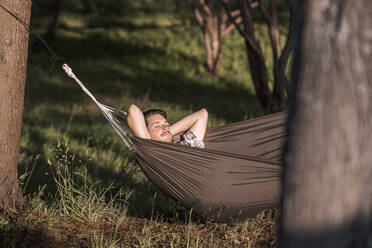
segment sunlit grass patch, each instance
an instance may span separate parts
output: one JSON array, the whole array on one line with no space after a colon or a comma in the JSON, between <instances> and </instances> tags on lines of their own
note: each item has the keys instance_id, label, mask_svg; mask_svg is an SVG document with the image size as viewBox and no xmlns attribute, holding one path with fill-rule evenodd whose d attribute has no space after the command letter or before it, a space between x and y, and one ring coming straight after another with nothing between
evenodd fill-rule
<instances>
[{"instance_id":1,"label":"sunlit grass patch","mask_svg":"<svg viewBox=\"0 0 372 248\"><path fill-rule=\"evenodd\" d=\"M111 191L114 187L101 188L99 182L95 183L89 182L86 175L78 172L70 173L67 166L56 170L55 178L57 186L59 199L56 202L56 209L59 209L62 216L66 216L86 222L109 219L113 216L121 214L125 215L127 201L130 196L131 192L126 192L122 189L113 195ZM80 180L80 184L75 182Z\"/></svg>"},{"instance_id":2,"label":"sunlit grass patch","mask_svg":"<svg viewBox=\"0 0 372 248\"><path fill-rule=\"evenodd\" d=\"M59 16L59 25L64 26L71 28L80 28L85 27L88 23L88 22L87 18L81 15L72 15L68 13L64 13Z\"/></svg>"}]
</instances>

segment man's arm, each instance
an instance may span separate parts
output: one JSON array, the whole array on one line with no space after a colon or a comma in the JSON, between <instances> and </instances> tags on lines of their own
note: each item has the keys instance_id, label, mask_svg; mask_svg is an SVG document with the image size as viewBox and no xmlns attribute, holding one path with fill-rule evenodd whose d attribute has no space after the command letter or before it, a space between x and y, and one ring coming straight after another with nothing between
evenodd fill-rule
<instances>
[{"instance_id":1,"label":"man's arm","mask_svg":"<svg viewBox=\"0 0 372 248\"><path fill-rule=\"evenodd\" d=\"M149 139L151 139L151 137L146 126L145 120L142 112L139 107L138 107L134 104L133 104L129 107L128 112L127 121L128 125L134 134L136 136L140 138Z\"/></svg>"},{"instance_id":2,"label":"man's arm","mask_svg":"<svg viewBox=\"0 0 372 248\"><path fill-rule=\"evenodd\" d=\"M192 131L199 140L203 140L205 135L208 119L208 114L207 110L203 108L204 109L202 109L187 116L182 119L171 126L170 125L170 130L173 135L175 135L185 131L188 130Z\"/></svg>"}]
</instances>

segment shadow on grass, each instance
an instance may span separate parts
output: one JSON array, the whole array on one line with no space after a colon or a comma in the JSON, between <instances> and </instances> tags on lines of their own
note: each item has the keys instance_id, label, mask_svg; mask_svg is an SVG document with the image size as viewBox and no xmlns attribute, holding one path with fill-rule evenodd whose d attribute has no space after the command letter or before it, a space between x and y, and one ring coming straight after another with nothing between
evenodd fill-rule
<instances>
[{"instance_id":1,"label":"shadow on grass","mask_svg":"<svg viewBox=\"0 0 372 248\"><path fill-rule=\"evenodd\" d=\"M64 242L55 240L57 239L46 232L46 228L40 226L38 227L34 225L27 226L24 222L24 220L13 220L13 216L9 221L7 217L0 213L0 218L2 221L0 228L0 247L19 247L52 248L65 247L69 245ZM3 224L5 220L7 224Z\"/></svg>"},{"instance_id":2,"label":"shadow on grass","mask_svg":"<svg viewBox=\"0 0 372 248\"><path fill-rule=\"evenodd\" d=\"M47 248L49 247L54 248L61 247L66 247L66 243L62 242L57 242L51 237L47 235L41 230L34 230L26 228L13 228L10 230L0 230L0 247L15 247L19 248L24 247Z\"/></svg>"},{"instance_id":3,"label":"shadow on grass","mask_svg":"<svg viewBox=\"0 0 372 248\"><path fill-rule=\"evenodd\" d=\"M221 77L212 79L203 77L190 77L188 69L200 63L195 57L179 52L168 53L166 45L156 48L142 44L137 44L124 40L112 40L102 37L96 37L82 39L62 37L58 39L61 54L66 54L69 64L77 75L100 101L105 104L105 100L117 104L128 95L137 99L147 93L150 100L178 106L184 109L196 110L203 107L207 108L210 113L218 117L231 121L238 121L247 117L248 112L257 112L259 108L256 98L247 88L235 81ZM45 55L40 62L31 58L32 82L27 85L26 103L32 103L32 105L45 104L70 104L87 102L87 98L76 84L61 73L46 74L42 67L49 66ZM179 63L180 59L185 65L174 69L169 69L173 63ZM76 52L80 57L73 56ZM203 84L202 80L209 81Z\"/></svg>"}]
</instances>

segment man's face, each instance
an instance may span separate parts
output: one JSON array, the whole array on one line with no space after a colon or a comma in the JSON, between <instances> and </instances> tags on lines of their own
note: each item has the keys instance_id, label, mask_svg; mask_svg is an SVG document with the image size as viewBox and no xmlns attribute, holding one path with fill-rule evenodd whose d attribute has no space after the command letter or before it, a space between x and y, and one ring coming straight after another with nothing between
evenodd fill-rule
<instances>
[{"instance_id":1,"label":"man's face","mask_svg":"<svg viewBox=\"0 0 372 248\"><path fill-rule=\"evenodd\" d=\"M151 138L154 140L166 142L171 142L172 140L172 134L170 133L168 121L160 114L153 114L147 118L148 125L147 127L149 131Z\"/></svg>"}]
</instances>

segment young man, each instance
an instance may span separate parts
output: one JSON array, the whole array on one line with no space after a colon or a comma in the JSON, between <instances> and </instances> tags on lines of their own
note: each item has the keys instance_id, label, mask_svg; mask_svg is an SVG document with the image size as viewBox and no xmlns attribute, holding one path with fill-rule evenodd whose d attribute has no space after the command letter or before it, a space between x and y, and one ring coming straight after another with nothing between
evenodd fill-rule
<instances>
[{"instance_id":1,"label":"young man","mask_svg":"<svg viewBox=\"0 0 372 248\"><path fill-rule=\"evenodd\" d=\"M204 148L204 144L203 140L205 135L208 118L208 113L204 108L187 116L170 126L167 120L167 115L163 110L157 109L152 109L143 113L136 105L133 104L129 107L128 112L127 123L135 135L140 138L149 139L166 142L172 142L190 146ZM174 141L173 137L181 132L180 141Z\"/></svg>"}]
</instances>

